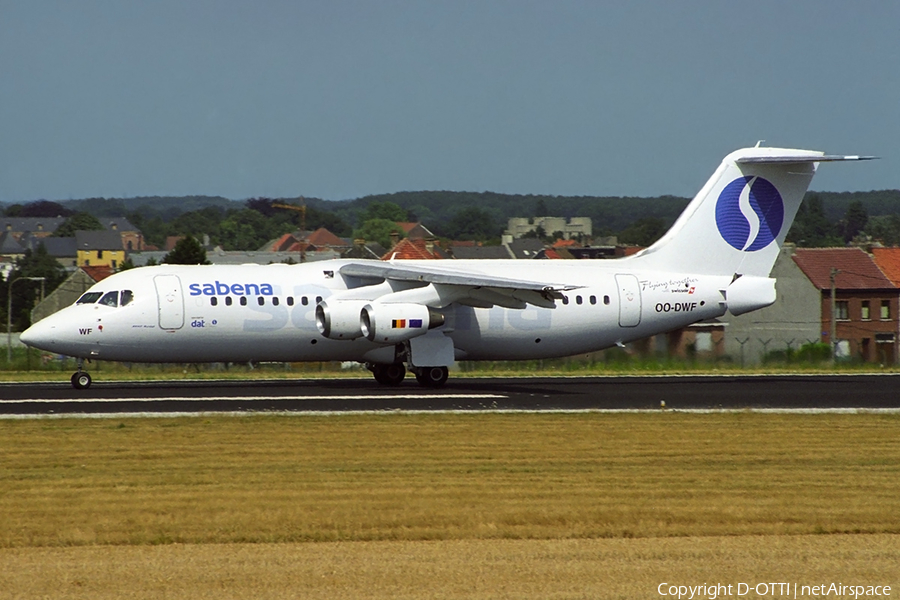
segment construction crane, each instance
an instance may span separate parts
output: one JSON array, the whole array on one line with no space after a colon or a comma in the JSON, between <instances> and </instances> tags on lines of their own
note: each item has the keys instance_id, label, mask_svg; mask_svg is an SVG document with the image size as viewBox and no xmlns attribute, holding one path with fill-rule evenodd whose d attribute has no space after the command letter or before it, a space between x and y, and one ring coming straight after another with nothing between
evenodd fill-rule
<instances>
[{"instance_id":1,"label":"construction crane","mask_svg":"<svg viewBox=\"0 0 900 600\"><path fill-rule=\"evenodd\" d=\"M274 208L278 208L297 211L301 213L301 231L303 235L307 235L306 228L306 207L304 198L300 196L301 203L300 205L288 204L274 202L270 205ZM300 262L305 263L305 247L302 247L300 251Z\"/></svg>"}]
</instances>

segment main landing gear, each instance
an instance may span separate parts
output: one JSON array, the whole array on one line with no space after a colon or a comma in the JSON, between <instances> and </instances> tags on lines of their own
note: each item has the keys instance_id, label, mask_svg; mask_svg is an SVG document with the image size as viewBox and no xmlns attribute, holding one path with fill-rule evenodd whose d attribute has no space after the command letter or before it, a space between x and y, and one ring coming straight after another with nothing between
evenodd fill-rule
<instances>
[{"instance_id":1,"label":"main landing gear","mask_svg":"<svg viewBox=\"0 0 900 600\"><path fill-rule=\"evenodd\" d=\"M77 362L77 371L72 375L71 380L72 386L76 389L88 389L92 382L91 376L87 372L83 370L84 359L78 357Z\"/></svg>"},{"instance_id":2,"label":"main landing gear","mask_svg":"<svg viewBox=\"0 0 900 600\"><path fill-rule=\"evenodd\" d=\"M389 364L379 364L367 363L367 367L373 374L376 381L383 385L397 386L404 380L407 371L405 365L401 362ZM419 384L425 387L439 388L445 384L448 378L448 367L436 366L434 367L412 367L411 369Z\"/></svg>"},{"instance_id":3,"label":"main landing gear","mask_svg":"<svg viewBox=\"0 0 900 600\"><path fill-rule=\"evenodd\" d=\"M448 378L448 367L419 367L414 370L416 378L419 384L425 387L439 388L445 384Z\"/></svg>"}]
</instances>

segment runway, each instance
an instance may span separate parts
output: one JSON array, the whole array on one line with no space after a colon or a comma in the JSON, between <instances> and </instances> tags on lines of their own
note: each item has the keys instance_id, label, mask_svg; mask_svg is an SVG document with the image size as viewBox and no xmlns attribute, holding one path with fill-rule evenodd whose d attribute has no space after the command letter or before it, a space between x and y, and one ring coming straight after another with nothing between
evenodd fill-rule
<instances>
[{"instance_id":1,"label":"runway","mask_svg":"<svg viewBox=\"0 0 900 600\"><path fill-rule=\"evenodd\" d=\"M173 414L264 412L300 412L323 413L373 411L481 411L674 410L861 410L900 411L900 375L781 375L777 376L698 376L664 377L455 378L440 390L424 388L409 380L396 387L382 386L368 379L322 380L96 382L89 390L75 391L68 382L54 383L0 384L0 416L34 415Z\"/></svg>"}]
</instances>

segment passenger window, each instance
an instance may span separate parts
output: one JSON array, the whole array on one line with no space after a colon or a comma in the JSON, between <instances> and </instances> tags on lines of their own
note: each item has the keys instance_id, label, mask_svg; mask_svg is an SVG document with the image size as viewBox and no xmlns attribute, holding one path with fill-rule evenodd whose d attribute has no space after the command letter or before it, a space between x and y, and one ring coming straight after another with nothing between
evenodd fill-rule
<instances>
[{"instance_id":1,"label":"passenger window","mask_svg":"<svg viewBox=\"0 0 900 600\"><path fill-rule=\"evenodd\" d=\"M610 303L610 298L608 295L604 295L603 299L604 305L609 305Z\"/></svg>"},{"instance_id":2,"label":"passenger window","mask_svg":"<svg viewBox=\"0 0 900 600\"><path fill-rule=\"evenodd\" d=\"M287 302L288 306L293 306L294 304L294 299L292 296L288 296L290 297L287 297Z\"/></svg>"},{"instance_id":3,"label":"passenger window","mask_svg":"<svg viewBox=\"0 0 900 600\"><path fill-rule=\"evenodd\" d=\"M576 298L576 304L581 305L582 303L582 297L579 295L577 295Z\"/></svg>"},{"instance_id":4,"label":"passenger window","mask_svg":"<svg viewBox=\"0 0 900 600\"><path fill-rule=\"evenodd\" d=\"M309 303L308 297L304 296L302 298L302 305L307 306Z\"/></svg>"},{"instance_id":5,"label":"passenger window","mask_svg":"<svg viewBox=\"0 0 900 600\"><path fill-rule=\"evenodd\" d=\"M317 304L322 302L323 298L321 296L317 296L316 298L316 302Z\"/></svg>"},{"instance_id":6,"label":"passenger window","mask_svg":"<svg viewBox=\"0 0 900 600\"><path fill-rule=\"evenodd\" d=\"M76 304L91 304L96 303L101 296L103 292L88 292L81 296L76 302Z\"/></svg>"},{"instance_id":7,"label":"passenger window","mask_svg":"<svg viewBox=\"0 0 900 600\"><path fill-rule=\"evenodd\" d=\"M243 295L240 299L240 305L242 306L246 306L247 304L247 298L244 296Z\"/></svg>"},{"instance_id":8,"label":"passenger window","mask_svg":"<svg viewBox=\"0 0 900 600\"><path fill-rule=\"evenodd\" d=\"M119 292L115 291L116 292L108 292L99 300L99 304L114 307L118 307L118 300Z\"/></svg>"},{"instance_id":9,"label":"passenger window","mask_svg":"<svg viewBox=\"0 0 900 600\"><path fill-rule=\"evenodd\" d=\"M210 302L212 306L217 306L218 300L216 299L218 298L214 296L210 298Z\"/></svg>"},{"instance_id":10,"label":"passenger window","mask_svg":"<svg viewBox=\"0 0 900 600\"><path fill-rule=\"evenodd\" d=\"M230 296L226 296L225 298L225 302L226 306L231 306L233 302L231 297Z\"/></svg>"},{"instance_id":11,"label":"passenger window","mask_svg":"<svg viewBox=\"0 0 900 600\"><path fill-rule=\"evenodd\" d=\"M596 305L597 301L596 296L592 295L591 295L589 299L590 299L590 304L592 305Z\"/></svg>"},{"instance_id":12,"label":"passenger window","mask_svg":"<svg viewBox=\"0 0 900 600\"><path fill-rule=\"evenodd\" d=\"M569 300L567 296L564 295L562 299L562 301L564 305L568 305L569 304Z\"/></svg>"},{"instance_id":13,"label":"passenger window","mask_svg":"<svg viewBox=\"0 0 900 600\"><path fill-rule=\"evenodd\" d=\"M279 298L277 297L273 297L272 299L272 303L274 306L278 306L279 304Z\"/></svg>"},{"instance_id":14,"label":"passenger window","mask_svg":"<svg viewBox=\"0 0 900 600\"><path fill-rule=\"evenodd\" d=\"M258 296L258 303L261 307L262 306L265 304L265 298L262 296Z\"/></svg>"},{"instance_id":15,"label":"passenger window","mask_svg":"<svg viewBox=\"0 0 900 600\"><path fill-rule=\"evenodd\" d=\"M120 306L126 306L127 304L131 303L133 299L133 295L132 291L128 290L121 291L120 302Z\"/></svg>"}]
</instances>

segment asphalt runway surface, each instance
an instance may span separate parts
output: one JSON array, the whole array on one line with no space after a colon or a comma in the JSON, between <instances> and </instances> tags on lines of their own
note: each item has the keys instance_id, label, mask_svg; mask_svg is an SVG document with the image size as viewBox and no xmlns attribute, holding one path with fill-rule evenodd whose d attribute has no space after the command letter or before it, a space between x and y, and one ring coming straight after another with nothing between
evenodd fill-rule
<instances>
[{"instance_id":1,"label":"asphalt runway surface","mask_svg":"<svg viewBox=\"0 0 900 600\"><path fill-rule=\"evenodd\" d=\"M571 410L661 410L663 401L667 410L900 410L900 375L787 375L773 376L590 377L554 378L451 378L442 389L422 388L412 379L398 386L382 386L369 379L234 381L103 382L99 377L89 390L74 390L68 381L56 383L0 384L0 416L29 415L155 413L159 414L269 411L292 412L427 411L479 411L502 410L550 411Z\"/></svg>"}]
</instances>

